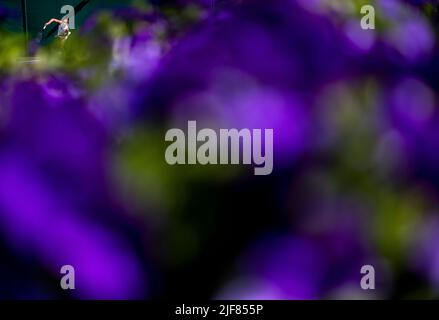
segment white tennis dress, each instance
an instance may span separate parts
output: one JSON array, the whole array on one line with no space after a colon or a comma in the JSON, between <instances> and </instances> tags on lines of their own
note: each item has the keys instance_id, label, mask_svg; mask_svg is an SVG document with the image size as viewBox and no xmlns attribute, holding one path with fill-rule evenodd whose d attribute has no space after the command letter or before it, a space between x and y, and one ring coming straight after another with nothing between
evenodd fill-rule
<instances>
[{"instance_id":1,"label":"white tennis dress","mask_svg":"<svg viewBox=\"0 0 439 320\"><path fill-rule=\"evenodd\" d=\"M67 39L68 37L71 33L70 31L68 22L63 21L60 25L59 23L58 32L57 36L62 39Z\"/></svg>"}]
</instances>

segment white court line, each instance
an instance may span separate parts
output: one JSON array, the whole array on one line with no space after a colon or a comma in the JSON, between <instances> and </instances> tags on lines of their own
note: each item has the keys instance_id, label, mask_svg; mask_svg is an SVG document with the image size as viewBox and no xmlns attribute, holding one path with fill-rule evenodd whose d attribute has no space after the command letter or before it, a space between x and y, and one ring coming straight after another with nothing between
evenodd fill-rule
<instances>
[{"instance_id":1,"label":"white court line","mask_svg":"<svg viewBox=\"0 0 439 320\"><path fill-rule=\"evenodd\" d=\"M34 58L19 58L17 61L17 63L23 64L28 63L36 63L41 61L40 59Z\"/></svg>"}]
</instances>

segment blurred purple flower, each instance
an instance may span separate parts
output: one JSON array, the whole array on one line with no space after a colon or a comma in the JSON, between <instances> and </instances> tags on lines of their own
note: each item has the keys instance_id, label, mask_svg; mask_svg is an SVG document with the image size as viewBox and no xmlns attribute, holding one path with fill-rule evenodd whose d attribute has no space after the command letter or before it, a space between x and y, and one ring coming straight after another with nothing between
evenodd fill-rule
<instances>
[{"instance_id":1,"label":"blurred purple flower","mask_svg":"<svg viewBox=\"0 0 439 320\"><path fill-rule=\"evenodd\" d=\"M72 265L76 268L77 290L79 297L101 299L116 298L120 299L142 297L145 293L144 283L145 278L140 261L131 247L114 228L92 222L98 216L105 221L117 207L111 198L110 185L106 177L106 159L108 140L105 132L84 106L74 87L66 79L54 78L20 82L13 84L8 116L2 131L7 140L0 142L0 225L11 245L24 253L36 255L51 273L58 274L62 265Z\"/></svg>"},{"instance_id":2,"label":"blurred purple flower","mask_svg":"<svg viewBox=\"0 0 439 320\"><path fill-rule=\"evenodd\" d=\"M219 292L219 298L230 299L279 299L283 300L298 299L319 299L328 297L344 285L353 283L356 288L359 283L361 266L368 261L373 261L365 248L351 232L339 230L334 232L316 237L290 236L276 237L263 242L255 246L241 257L238 266L238 271L235 278Z\"/></svg>"}]
</instances>

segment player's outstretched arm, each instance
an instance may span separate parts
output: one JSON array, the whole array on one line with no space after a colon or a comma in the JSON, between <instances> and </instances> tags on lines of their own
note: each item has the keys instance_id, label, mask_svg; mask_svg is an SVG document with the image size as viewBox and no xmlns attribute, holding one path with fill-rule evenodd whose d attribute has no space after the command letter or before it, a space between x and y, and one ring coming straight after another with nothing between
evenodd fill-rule
<instances>
[{"instance_id":1,"label":"player's outstretched arm","mask_svg":"<svg viewBox=\"0 0 439 320\"><path fill-rule=\"evenodd\" d=\"M63 21L53 18L50 20L45 24L43 29L46 29L47 26L54 22L58 23L59 24L63 23L61 22Z\"/></svg>"}]
</instances>

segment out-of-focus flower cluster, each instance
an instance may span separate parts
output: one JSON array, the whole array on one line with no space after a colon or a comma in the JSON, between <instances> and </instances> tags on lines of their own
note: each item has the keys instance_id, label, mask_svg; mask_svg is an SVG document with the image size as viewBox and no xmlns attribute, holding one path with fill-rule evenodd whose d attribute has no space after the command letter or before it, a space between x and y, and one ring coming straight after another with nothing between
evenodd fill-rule
<instances>
[{"instance_id":1,"label":"out-of-focus flower cluster","mask_svg":"<svg viewBox=\"0 0 439 320\"><path fill-rule=\"evenodd\" d=\"M0 297L25 298L59 298L58 275L61 264L75 265L78 282L73 298L120 298L191 297L239 299L277 299L437 297L439 286L439 211L439 147L437 11L436 1L361 0L198 1L153 4L135 0L131 6L95 14L71 36L62 48L56 41L43 47L32 41L33 61L25 60L21 36L0 31L0 256ZM196 120L200 128L270 128L274 130L274 173L267 177L254 177L250 168L231 166L168 166L165 161L165 131L174 127L185 128L188 120ZM373 265L377 273L377 290L364 292L359 285L362 265ZM376 30L361 30L361 5L372 4L376 11ZM10 13L0 7L0 23Z\"/></svg>"}]
</instances>

